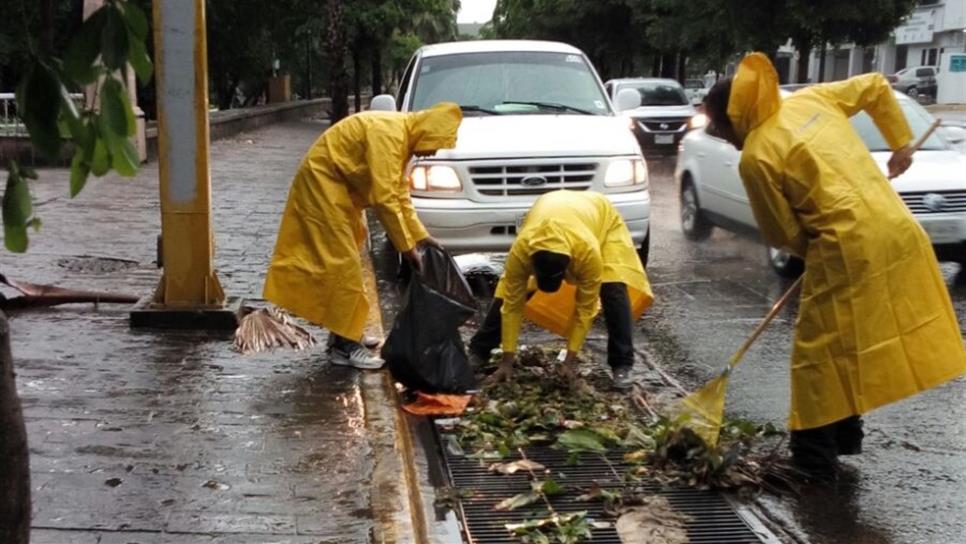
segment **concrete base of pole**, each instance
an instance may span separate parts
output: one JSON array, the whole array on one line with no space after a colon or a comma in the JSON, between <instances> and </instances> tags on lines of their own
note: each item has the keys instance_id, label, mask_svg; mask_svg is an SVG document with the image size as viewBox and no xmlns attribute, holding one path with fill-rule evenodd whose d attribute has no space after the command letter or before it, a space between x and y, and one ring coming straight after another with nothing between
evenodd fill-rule
<instances>
[{"instance_id":1,"label":"concrete base of pole","mask_svg":"<svg viewBox=\"0 0 966 544\"><path fill-rule=\"evenodd\" d=\"M242 317L244 299L237 297L228 297L223 307L199 308L170 308L153 303L153 297L149 296L142 299L135 305L130 314L130 328L160 329L232 331L237 328Z\"/></svg>"}]
</instances>

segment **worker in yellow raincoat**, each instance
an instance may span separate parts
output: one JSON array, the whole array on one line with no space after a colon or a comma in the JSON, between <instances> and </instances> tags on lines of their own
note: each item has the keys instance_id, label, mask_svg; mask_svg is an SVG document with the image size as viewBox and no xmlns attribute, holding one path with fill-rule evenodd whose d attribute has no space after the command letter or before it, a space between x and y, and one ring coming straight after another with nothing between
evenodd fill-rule
<instances>
[{"instance_id":1,"label":"worker in yellow raincoat","mask_svg":"<svg viewBox=\"0 0 966 544\"><path fill-rule=\"evenodd\" d=\"M887 180L850 124L849 117L862 110L869 114L894 152L888 163L890 178L901 174L911 165L913 136L889 85L881 73L865 74L844 81L807 87L781 101L777 73L765 54L753 53L743 60L733 80L720 81L709 93L704 104L710 121L707 131L729 141L742 151L739 170L764 241L773 247L786 249L805 260L805 270L792 357L792 387L789 423L793 461L817 476L835 478L838 455L860 453L863 434L859 415L953 379L966 371L966 355L958 324L929 239Z\"/></svg>"},{"instance_id":2,"label":"worker in yellow raincoat","mask_svg":"<svg viewBox=\"0 0 966 544\"><path fill-rule=\"evenodd\" d=\"M489 379L491 383L510 379L527 296L532 290L531 277L540 291L551 293L558 291L564 280L576 287L575 317L568 335L566 355L561 370L571 381L576 377L574 364L597 312L600 299L608 332L608 363L612 370L615 388L624 389L631 387L630 369L634 361L633 321L653 300L651 289L630 234L619 213L604 195L590 191L582 192L561 190L548 193L539 197L528 212L510 252L492 304L482 326L470 341L470 356L476 365L489 358L491 351L501 344L503 354L500 366Z\"/></svg>"},{"instance_id":3,"label":"worker in yellow raincoat","mask_svg":"<svg viewBox=\"0 0 966 544\"><path fill-rule=\"evenodd\" d=\"M411 113L369 111L350 116L326 130L307 152L297 172L289 194L273 256L264 287L264 299L330 331L330 355L333 363L362 368L380 368L384 362L370 353L361 343L370 308L366 299L359 251L367 236L362 210L372 207L394 247L419 268L419 257L415 247L420 243L438 245L421 223L413 207L404 172L410 157L433 155L437 150L454 147L462 115L458 104L440 103L427 110Z\"/></svg>"}]
</instances>

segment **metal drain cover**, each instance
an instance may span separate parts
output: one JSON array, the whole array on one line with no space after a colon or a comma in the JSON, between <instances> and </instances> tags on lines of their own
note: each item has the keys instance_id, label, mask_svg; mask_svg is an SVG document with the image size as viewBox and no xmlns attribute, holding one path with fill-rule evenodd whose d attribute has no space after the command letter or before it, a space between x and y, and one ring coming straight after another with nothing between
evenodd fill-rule
<instances>
[{"instance_id":1,"label":"metal drain cover","mask_svg":"<svg viewBox=\"0 0 966 544\"><path fill-rule=\"evenodd\" d=\"M604 513L602 503L577 501L577 497L595 482L602 487L612 489L632 487L650 494L663 495L675 510L688 515L692 519L685 525L691 544L756 544L779 541L747 512L740 513L719 493L684 487L667 488L655 483L623 483L618 476L630 468L617 454L611 454L606 462L599 456L589 454L581 455L579 465L567 466L567 453L549 448L532 447L525 450L528 459L539 462L550 470L553 479L567 488L567 492L550 500L554 509L562 513L587 511L588 517L598 521L614 521ZM497 502L530 489L528 474L500 475L489 472L486 462L458 455L443 446L444 457L451 484L457 489L474 492L471 497L461 499L460 514L466 541L475 544L515 543L520 542L507 531L505 524L522 522L544 512L547 508L539 504L511 511L496 511L492 508ZM592 530L592 543L617 544L621 541L614 527ZM443 434L440 443L445 444L447 439Z\"/></svg>"}]
</instances>

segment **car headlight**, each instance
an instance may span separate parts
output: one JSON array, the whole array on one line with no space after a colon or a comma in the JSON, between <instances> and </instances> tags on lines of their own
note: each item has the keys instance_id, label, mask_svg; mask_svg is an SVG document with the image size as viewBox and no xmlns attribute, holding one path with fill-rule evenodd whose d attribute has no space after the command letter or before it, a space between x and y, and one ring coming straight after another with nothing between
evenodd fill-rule
<instances>
[{"instance_id":1,"label":"car headlight","mask_svg":"<svg viewBox=\"0 0 966 544\"><path fill-rule=\"evenodd\" d=\"M608 167L605 173L604 184L607 187L626 187L636 185L646 185L648 181L648 174L646 163L640 159L624 159L613 161Z\"/></svg>"},{"instance_id":2,"label":"car headlight","mask_svg":"<svg viewBox=\"0 0 966 544\"><path fill-rule=\"evenodd\" d=\"M433 165L429 166L421 165L417 165L412 170L409 177L411 189L418 191L430 191L457 192L462 190L462 185L458 174L452 167L439 165Z\"/></svg>"},{"instance_id":3,"label":"car headlight","mask_svg":"<svg viewBox=\"0 0 966 544\"><path fill-rule=\"evenodd\" d=\"M698 113L691 118L689 122L689 129L699 129L705 127L708 123L708 116L702 113Z\"/></svg>"}]
</instances>

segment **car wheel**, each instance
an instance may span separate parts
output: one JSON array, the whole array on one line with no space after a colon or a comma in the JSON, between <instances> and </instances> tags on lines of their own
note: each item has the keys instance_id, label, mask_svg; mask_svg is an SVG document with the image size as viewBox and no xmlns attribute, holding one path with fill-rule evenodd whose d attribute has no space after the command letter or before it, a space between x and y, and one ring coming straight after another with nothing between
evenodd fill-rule
<instances>
[{"instance_id":1,"label":"car wheel","mask_svg":"<svg viewBox=\"0 0 966 544\"><path fill-rule=\"evenodd\" d=\"M787 278L796 278L804 272L805 265L802 260L786 251L768 247L767 252L768 260L771 267L779 276Z\"/></svg>"},{"instance_id":2,"label":"car wheel","mask_svg":"<svg viewBox=\"0 0 966 544\"><path fill-rule=\"evenodd\" d=\"M680 196L680 209L682 230L686 237L692 240L700 241L708 238L712 232L713 226L704 216L701 211L696 190L690 176L687 176L683 179Z\"/></svg>"},{"instance_id":3,"label":"car wheel","mask_svg":"<svg viewBox=\"0 0 966 544\"><path fill-rule=\"evenodd\" d=\"M646 270L648 263L649 258L650 240L650 232L649 229L645 237L637 251L640 260L642 265Z\"/></svg>"},{"instance_id":4,"label":"car wheel","mask_svg":"<svg viewBox=\"0 0 966 544\"><path fill-rule=\"evenodd\" d=\"M919 95L919 94L918 90L916 86L911 86L913 87L908 88L906 92L906 93L910 98L917 99Z\"/></svg>"}]
</instances>

